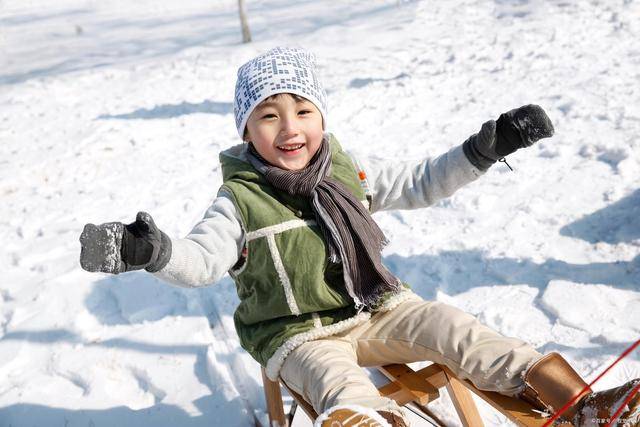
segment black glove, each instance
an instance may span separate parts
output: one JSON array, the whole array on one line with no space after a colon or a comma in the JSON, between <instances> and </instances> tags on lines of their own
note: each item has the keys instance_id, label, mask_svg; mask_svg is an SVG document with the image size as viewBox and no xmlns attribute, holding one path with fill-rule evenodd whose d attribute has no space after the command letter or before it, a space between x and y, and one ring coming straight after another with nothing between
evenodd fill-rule
<instances>
[{"instance_id":1,"label":"black glove","mask_svg":"<svg viewBox=\"0 0 640 427\"><path fill-rule=\"evenodd\" d=\"M144 269L150 272L156 272L163 268L168 262L171 256L171 242L167 235L157 228L150 214L143 212L138 212L135 222L127 225L120 222L105 223L97 226L93 224L86 224L80 238L81 247L80 262L83 269L92 272L103 272L115 274L130 271Z\"/></svg>"},{"instance_id":2,"label":"black glove","mask_svg":"<svg viewBox=\"0 0 640 427\"><path fill-rule=\"evenodd\" d=\"M542 108L536 105L526 105L500 115L497 121L491 120L483 124L479 133L472 136L463 143L463 150L466 156L474 166L481 170L487 170L492 164L519 149L531 146L540 139L552 136L554 131L551 121Z\"/></svg>"}]
</instances>

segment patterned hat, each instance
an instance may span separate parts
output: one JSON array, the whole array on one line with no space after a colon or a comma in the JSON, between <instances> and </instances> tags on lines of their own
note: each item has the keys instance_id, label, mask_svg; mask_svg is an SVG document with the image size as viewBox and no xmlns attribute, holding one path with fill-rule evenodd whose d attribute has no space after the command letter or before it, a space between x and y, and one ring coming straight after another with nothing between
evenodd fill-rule
<instances>
[{"instance_id":1,"label":"patterned hat","mask_svg":"<svg viewBox=\"0 0 640 427\"><path fill-rule=\"evenodd\" d=\"M235 90L234 109L237 130L242 139L246 123L253 109L261 102L270 96L280 93L292 93L305 98L312 102L322 114L324 127L326 127L327 113L327 107L326 94L316 75L316 66L315 55L305 50L298 48L276 47L265 53L260 55L246 63L239 68Z\"/></svg>"}]
</instances>

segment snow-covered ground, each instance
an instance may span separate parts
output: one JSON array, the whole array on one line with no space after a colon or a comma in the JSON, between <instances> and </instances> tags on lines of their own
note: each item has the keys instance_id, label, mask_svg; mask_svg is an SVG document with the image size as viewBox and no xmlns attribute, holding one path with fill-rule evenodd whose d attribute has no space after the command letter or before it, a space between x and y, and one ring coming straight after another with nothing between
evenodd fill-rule
<instances>
[{"instance_id":1,"label":"snow-covered ground","mask_svg":"<svg viewBox=\"0 0 640 427\"><path fill-rule=\"evenodd\" d=\"M639 1L485 0L428 1L368 0L319 1L247 0L254 43L241 45L235 0L4 0L0 2L0 279L0 426L251 426L255 417L266 424L259 367L239 346L231 318L238 298L230 278L199 290L177 290L140 271L114 276L87 273L79 267L79 235L86 222L133 221L138 210L147 210L170 236L182 237L200 219L221 182L217 152L238 142L231 113L236 67L275 44L300 45L317 53L330 100L330 128L348 149L382 157L415 158L438 154L462 142L485 121L521 104L536 103L544 107L556 126L555 137L509 158L515 174L501 164L450 198L429 209L375 214L391 242L385 252L385 262L424 298L441 300L465 309L504 334L522 337L543 352L560 351L585 378L592 379L640 336L640 6ZM601 390L640 375L640 356L635 351L594 387ZM434 411L454 425L454 409L446 397L433 404ZM488 427L509 423L483 403L480 408Z\"/></svg>"}]
</instances>

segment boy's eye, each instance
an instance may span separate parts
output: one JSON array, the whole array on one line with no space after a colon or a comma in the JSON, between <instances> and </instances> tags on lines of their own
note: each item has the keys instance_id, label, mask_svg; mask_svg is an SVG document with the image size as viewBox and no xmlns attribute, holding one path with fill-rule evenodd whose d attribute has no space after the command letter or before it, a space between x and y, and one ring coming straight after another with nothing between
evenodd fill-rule
<instances>
[{"instance_id":1,"label":"boy's eye","mask_svg":"<svg viewBox=\"0 0 640 427\"><path fill-rule=\"evenodd\" d=\"M264 115L261 117L264 119L274 118L276 117L275 114L269 113Z\"/></svg>"},{"instance_id":2,"label":"boy's eye","mask_svg":"<svg viewBox=\"0 0 640 427\"><path fill-rule=\"evenodd\" d=\"M311 113L311 110L302 110L297 114L307 114Z\"/></svg>"}]
</instances>

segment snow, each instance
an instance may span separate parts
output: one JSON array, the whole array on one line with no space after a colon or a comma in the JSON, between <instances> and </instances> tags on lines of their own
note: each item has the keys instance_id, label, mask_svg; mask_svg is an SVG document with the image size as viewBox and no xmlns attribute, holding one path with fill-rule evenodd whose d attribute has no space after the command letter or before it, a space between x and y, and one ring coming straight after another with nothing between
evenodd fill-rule
<instances>
[{"instance_id":1,"label":"snow","mask_svg":"<svg viewBox=\"0 0 640 427\"><path fill-rule=\"evenodd\" d=\"M238 142L232 115L232 95L238 65L277 44L299 45L315 51L329 95L329 127L346 147L359 153L394 158L423 158L460 144L484 122L520 105L535 103L546 109L556 129L555 137L508 157L515 173L498 164L483 177L430 209L381 213L375 216L391 242L385 250L385 262L420 295L463 308L504 334L524 338L542 352L559 351L588 380L594 378L640 336L640 49L640 3L632 1L459 0L443 2L345 0L341 2L266 0L247 1L254 43L242 45L235 1L7 0L0 3L0 219L0 268L0 426L251 426L255 418L267 425L259 366L239 347L231 316L238 299L230 278L198 291L173 288L140 271L114 276L85 272L79 266L79 238L85 223L133 222L137 211L151 212L157 225L170 236L181 237L201 218L221 182L217 152ZM604 389L640 376L640 357L637 350L615 367L594 388ZM452 405L445 394L431 406L445 420L456 424ZM509 424L487 405L479 403L486 426ZM293 424L311 425L300 413Z\"/></svg>"}]
</instances>

